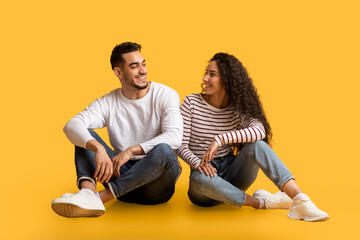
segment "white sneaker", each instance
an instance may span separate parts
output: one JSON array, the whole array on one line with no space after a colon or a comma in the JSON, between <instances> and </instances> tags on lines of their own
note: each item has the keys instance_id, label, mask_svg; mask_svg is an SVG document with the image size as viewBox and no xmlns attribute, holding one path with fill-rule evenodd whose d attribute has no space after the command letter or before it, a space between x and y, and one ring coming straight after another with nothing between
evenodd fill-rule
<instances>
[{"instance_id":1,"label":"white sneaker","mask_svg":"<svg viewBox=\"0 0 360 240\"><path fill-rule=\"evenodd\" d=\"M72 193L66 193L62 195L62 198L65 198L70 196L74 194Z\"/></svg>"},{"instance_id":2,"label":"white sneaker","mask_svg":"<svg viewBox=\"0 0 360 240\"><path fill-rule=\"evenodd\" d=\"M298 201L294 200L294 204L291 208L288 213L288 217L292 219L298 220L311 221L324 221L329 219L329 215L323 211L317 208L315 204L311 201L309 197L306 196L306 197Z\"/></svg>"},{"instance_id":3,"label":"white sneaker","mask_svg":"<svg viewBox=\"0 0 360 240\"><path fill-rule=\"evenodd\" d=\"M74 194L65 194L60 198L54 199L52 202L52 208L55 212L61 216L72 218L75 217L95 217L103 215L105 211L105 208L101 200L96 196L86 192L86 191L81 190Z\"/></svg>"},{"instance_id":4,"label":"white sneaker","mask_svg":"<svg viewBox=\"0 0 360 240\"><path fill-rule=\"evenodd\" d=\"M264 200L266 209L289 209L293 204L293 200L289 197L283 192L280 191L276 193L272 194L266 190L260 189L256 191L255 191L253 195L254 198L260 198Z\"/></svg>"}]
</instances>

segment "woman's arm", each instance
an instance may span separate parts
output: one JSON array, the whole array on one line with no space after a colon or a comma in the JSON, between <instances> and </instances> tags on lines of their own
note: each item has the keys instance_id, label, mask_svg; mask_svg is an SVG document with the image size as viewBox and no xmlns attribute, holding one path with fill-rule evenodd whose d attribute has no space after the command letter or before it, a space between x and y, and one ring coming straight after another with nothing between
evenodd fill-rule
<instances>
[{"instance_id":1,"label":"woman's arm","mask_svg":"<svg viewBox=\"0 0 360 240\"><path fill-rule=\"evenodd\" d=\"M203 164L199 158L195 156L191 150L189 148L189 140L191 135L192 127L192 122L191 103L188 97L186 97L183 102L181 109L180 107L184 123L184 127L182 143L180 147L177 151L177 153L181 159L182 159L191 166L191 168L195 169L201 173L206 173L204 174L211 177L215 177L217 171L216 168L212 167L212 165L208 163Z\"/></svg>"},{"instance_id":2,"label":"woman's arm","mask_svg":"<svg viewBox=\"0 0 360 240\"><path fill-rule=\"evenodd\" d=\"M182 105L180 109L183 119L183 134L182 143L180 147L178 148L177 152L178 156L191 166L191 168L196 169L199 167L201 160L193 154L193 153L189 148L189 141L191 134L192 122L191 105L190 101L188 97L187 96L184 100Z\"/></svg>"},{"instance_id":3,"label":"woman's arm","mask_svg":"<svg viewBox=\"0 0 360 240\"><path fill-rule=\"evenodd\" d=\"M264 127L262 123L258 120L253 118L243 117L242 120L243 125L247 127L246 128L235 131L217 135L212 142L206 151L201 160L200 164L207 163L213 160L215 154L218 148L226 144L239 143L254 142L262 139L266 136Z\"/></svg>"},{"instance_id":4,"label":"woman's arm","mask_svg":"<svg viewBox=\"0 0 360 240\"><path fill-rule=\"evenodd\" d=\"M216 136L214 139L219 145L220 146L222 146L226 144L239 143L255 142L259 140L264 139L266 135L265 130L263 125L259 120L251 118L246 117L242 117L243 126L246 126L246 128L235 131L222 134Z\"/></svg>"}]
</instances>

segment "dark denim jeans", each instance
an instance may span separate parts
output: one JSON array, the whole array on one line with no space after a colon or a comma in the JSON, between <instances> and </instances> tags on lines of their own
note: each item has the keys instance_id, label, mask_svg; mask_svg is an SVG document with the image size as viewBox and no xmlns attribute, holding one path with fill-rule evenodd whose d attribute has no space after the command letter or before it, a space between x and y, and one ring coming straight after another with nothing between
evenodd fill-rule
<instances>
[{"instance_id":1,"label":"dark denim jeans","mask_svg":"<svg viewBox=\"0 0 360 240\"><path fill-rule=\"evenodd\" d=\"M121 177L112 177L108 183L103 185L107 188L109 188L117 199L122 201L143 204L157 204L166 202L173 196L175 189L175 183L179 174L179 164L176 155L169 145L163 143L156 146L143 158L139 160L130 160L120 168ZM75 161L78 184L79 188L79 181L83 179L87 179L95 183L94 175L96 167L95 156L95 152L76 146L75 147ZM89 129L90 134L100 143L104 146L110 158L117 155L100 137L97 133Z\"/></svg>"},{"instance_id":2,"label":"dark denim jeans","mask_svg":"<svg viewBox=\"0 0 360 240\"><path fill-rule=\"evenodd\" d=\"M263 171L266 176L281 190L284 183L294 178L288 169L271 148L263 140L251 143L247 143L237 156L230 154L224 157L218 158L211 162L212 166L217 169L217 173L215 177L211 178L196 170L191 171L188 195L191 201L195 204L202 206L212 206L224 202L241 207L245 201L245 192L255 180L257 176L259 168Z\"/></svg>"}]
</instances>

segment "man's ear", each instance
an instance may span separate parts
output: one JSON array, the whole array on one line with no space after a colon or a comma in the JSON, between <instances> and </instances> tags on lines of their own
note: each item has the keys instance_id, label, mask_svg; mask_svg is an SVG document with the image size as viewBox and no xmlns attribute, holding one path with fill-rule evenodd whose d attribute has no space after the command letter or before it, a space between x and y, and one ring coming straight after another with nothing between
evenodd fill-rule
<instances>
[{"instance_id":1,"label":"man's ear","mask_svg":"<svg viewBox=\"0 0 360 240\"><path fill-rule=\"evenodd\" d=\"M122 78L123 74L121 69L118 67L114 67L113 71L114 71L115 74L119 79Z\"/></svg>"}]
</instances>

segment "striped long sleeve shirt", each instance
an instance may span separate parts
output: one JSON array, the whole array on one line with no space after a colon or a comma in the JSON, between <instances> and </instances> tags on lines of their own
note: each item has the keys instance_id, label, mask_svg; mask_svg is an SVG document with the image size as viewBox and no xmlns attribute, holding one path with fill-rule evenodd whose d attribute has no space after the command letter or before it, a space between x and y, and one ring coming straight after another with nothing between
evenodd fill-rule
<instances>
[{"instance_id":1,"label":"striped long sleeve shirt","mask_svg":"<svg viewBox=\"0 0 360 240\"><path fill-rule=\"evenodd\" d=\"M184 129L182 143L181 147L177 151L179 157L189 164L195 170L200 164L202 157L213 140L216 140L219 145L219 147L213 158L216 158L225 156L231 152L231 144L236 143L254 142L265 138L265 130L262 123L258 120L247 116L242 115L234 111L234 107L230 106L224 109L219 109L210 105L202 98L201 94L192 94L185 98L181 107L181 113L183 117L184 125Z\"/></svg>"}]
</instances>

